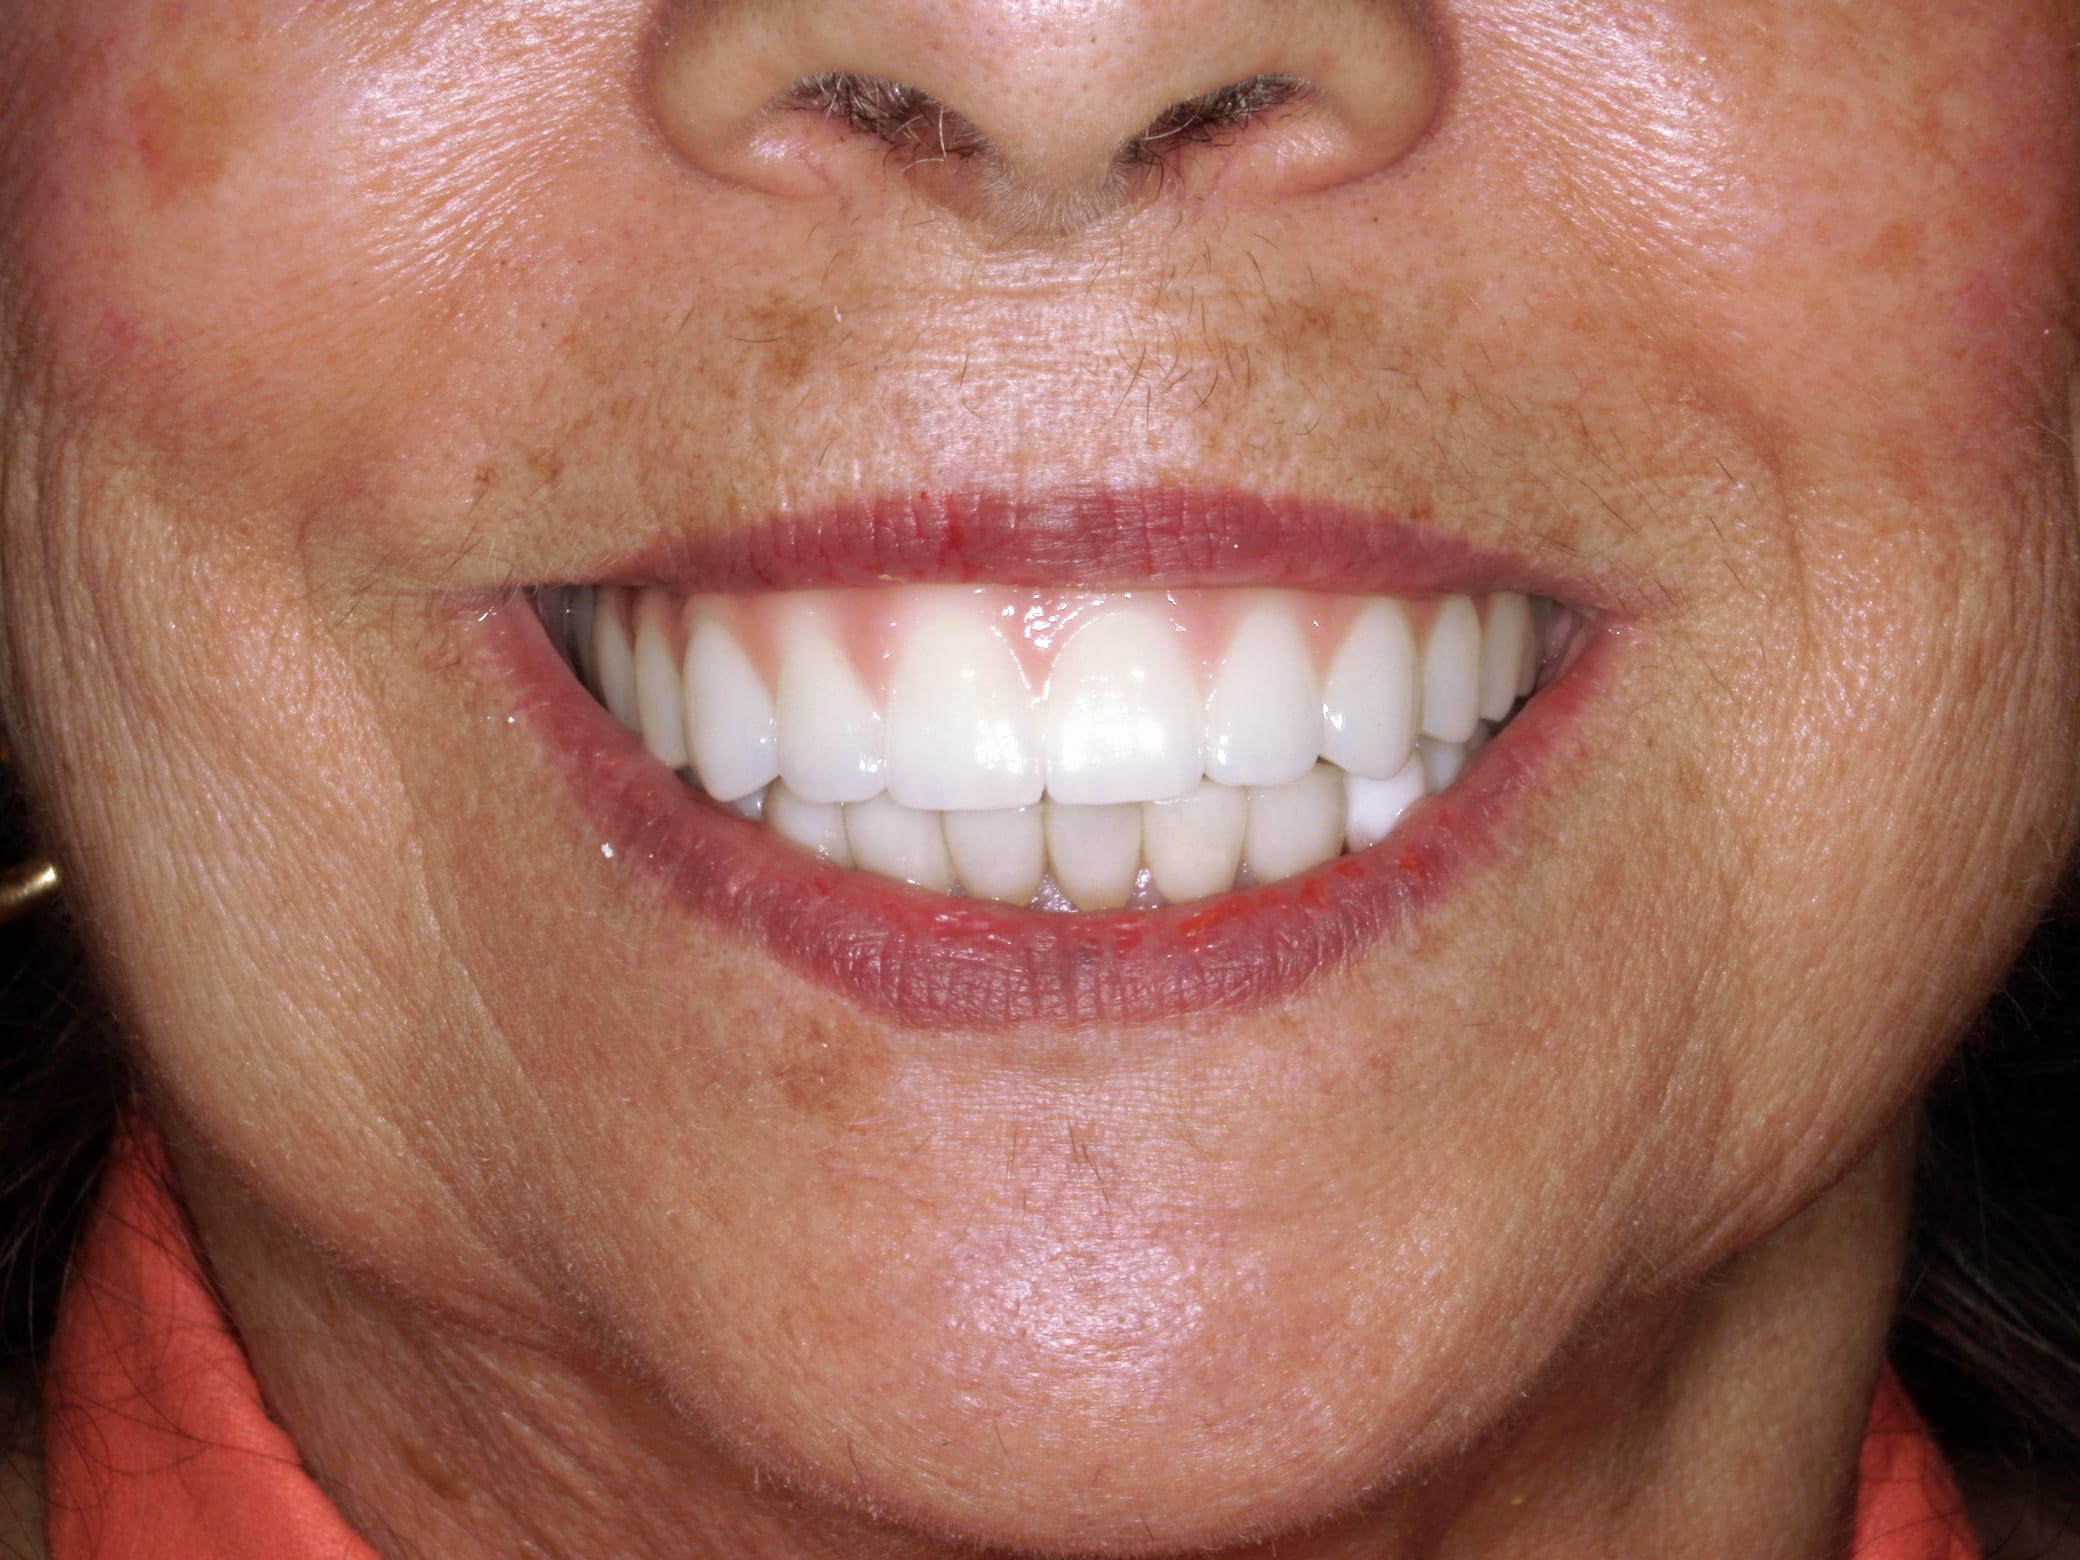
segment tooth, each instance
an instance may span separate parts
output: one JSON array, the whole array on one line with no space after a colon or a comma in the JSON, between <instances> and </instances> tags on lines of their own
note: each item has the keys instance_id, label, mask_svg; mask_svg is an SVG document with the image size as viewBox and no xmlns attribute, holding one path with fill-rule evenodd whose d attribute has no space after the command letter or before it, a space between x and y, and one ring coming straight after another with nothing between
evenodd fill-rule
<instances>
[{"instance_id":1,"label":"tooth","mask_svg":"<svg viewBox=\"0 0 2080 1560\"><path fill-rule=\"evenodd\" d=\"M621 587L601 587L593 622L593 658L601 700L618 721L631 730L640 730L633 638L628 622L629 592Z\"/></svg>"},{"instance_id":2,"label":"tooth","mask_svg":"<svg viewBox=\"0 0 2080 1560\"><path fill-rule=\"evenodd\" d=\"M1412 756L1400 771L1385 780L1353 775L1346 777L1345 848L1352 852L1363 850L1383 839L1411 806L1427 794L1422 759Z\"/></svg>"},{"instance_id":3,"label":"tooth","mask_svg":"<svg viewBox=\"0 0 2080 1560\"><path fill-rule=\"evenodd\" d=\"M1023 807L1039 802L1043 787L1038 714L1013 649L975 607L941 606L928 610L910 631L898 655L889 685L887 742L889 794L906 807L981 810Z\"/></svg>"},{"instance_id":4,"label":"tooth","mask_svg":"<svg viewBox=\"0 0 2080 1560\"><path fill-rule=\"evenodd\" d=\"M703 787L719 801L733 801L766 785L778 775L774 705L763 681L735 634L714 616L698 616L689 638L686 659L687 737L694 768Z\"/></svg>"},{"instance_id":5,"label":"tooth","mask_svg":"<svg viewBox=\"0 0 2080 1560\"><path fill-rule=\"evenodd\" d=\"M884 795L844 806L846 835L858 868L939 893L949 892L957 883L938 813L905 807Z\"/></svg>"},{"instance_id":6,"label":"tooth","mask_svg":"<svg viewBox=\"0 0 2080 1560\"><path fill-rule=\"evenodd\" d=\"M798 799L824 804L863 801L884 789L883 718L844 650L821 629L806 622L793 627L781 659L775 702L777 763L788 788Z\"/></svg>"},{"instance_id":7,"label":"tooth","mask_svg":"<svg viewBox=\"0 0 2080 1560\"><path fill-rule=\"evenodd\" d=\"M1124 908L1134 891L1140 863L1142 809L1138 804L1078 805L1050 802L1043 807L1045 836L1050 868L1056 886L1079 910L1096 911Z\"/></svg>"},{"instance_id":8,"label":"tooth","mask_svg":"<svg viewBox=\"0 0 2080 1560\"><path fill-rule=\"evenodd\" d=\"M1531 633L1531 614L1527 598L1515 593L1499 593L1490 598L1488 615L1482 631L1478 712L1481 718L1498 722L1507 716L1518 696L1517 688Z\"/></svg>"},{"instance_id":9,"label":"tooth","mask_svg":"<svg viewBox=\"0 0 2080 1560\"><path fill-rule=\"evenodd\" d=\"M1310 770L1318 755L1322 732L1321 695L1309 644L1292 607L1279 598L1265 598L1249 606L1231 637L1205 706L1203 741L1206 777L1232 785L1270 785L1292 780Z\"/></svg>"},{"instance_id":10,"label":"tooth","mask_svg":"<svg viewBox=\"0 0 2080 1560\"><path fill-rule=\"evenodd\" d=\"M1422 654L1422 732L1445 742L1464 742L1479 717L1480 623L1471 599L1455 595L1440 603Z\"/></svg>"},{"instance_id":11,"label":"tooth","mask_svg":"<svg viewBox=\"0 0 2080 1560\"><path fill-rule=\"evenodd\" d=\"M1096 805L1172 798L1189 792L1201 778L1200 732L1203 709L1192 668L1172 624L1149 609L1128 604L1103 613L1073 633L1056 658L1048 685L1042 724L1047 796L1062 803Z\"/></svg>"},{"instance_id":12,"label":"tooth","mask_svg":"<svg viewBox=\"0 0 2080 1560\"><path fill-rule=\"evenodd\" d=\"M1044 827L1039 805L1018 808L946 812L943 816L944 835L957 877L969 895L1027 906L1039 891L1046 871Z\"/></svg>"},{"instance_id":13,"label":"tooth","mask_svg":"<svg viewBox=\"0 0 2080 1560\"><path fill-rule=\"evenodd\" d=\"M1417 647L1408 614L1398 601L1372 601L1359 610L1329 666L1322 698L1322 756L1353 774L1381 779L1395 775L1408 761L1419 725Z\"/></svg>"},{"instance_id":14,"label":"tooth","mask_svg":"<svg viewBox=\"0 0 2080 1560\"><path fill-rule=\"evenodd\" d=\"M848 838L843 807L836 804L805 800L783 783L775 783L765 795L763 818L777 833L842 868L849 869L855 864Z\"/></svg>"},{"instance_id":15,"label":"tooth","mask_svg":"<svg viewBox=\"0 0 2080 1560\"><path fill-rule=\"evenodd\" d=\"M762 820L772 786L766 786L752 791L743 796L724 804L727 810L742 818L755 822Z\"/></svg>"},{"instance_id":16,"label":"tooth","mask_svg":"<svg viewBox=\"0 0 2080 1560\"><path fill-rule=\"evenodd\" d=\"M1183 798L1143 804L1143 853L1158 891L1173 904L1231 891L1241 862L1250 806L1244 790L1207 780Z\"/></svg>"},{"instance_id":17,"label":"tooth","mask_svg":"<svg viewBox=\"0 0 2080 1560\"><path fill-rule=\"evenodd\" d=\"M1517 691L1520 698L1527 696L1534 691L1541 666L1546 627L1550 614L1550 604L1544 598L1533 598L1530 603L1531 625L1527 636L1517 682Z\"/></svg>"},{"instance_id":18,"label":"tooth","mask_svg":"<svg viewBox=\"0 0 2080 1560\"><path fill-rule=\"evenodd\" d=\"M1305 776L1280 786L1248 789L1249 815L1245 833L1244 860L1255 879L1262 884L1302 872L1341 853L1345 826L1345 803L1341 773L1331 765L1318 765Z\"/></svg>"},{"instance_id":19,"label":"tooth","mask_svg":"<svg viewBox=\"0 0 2080 1560\"><path fill-rule=\"evenodd\" d=\"M1453 784L1462 772L1468 757L1468 751L1465 743L1439 741L1426 736L1418 744L1419 759L1429 794L1436 794Z\"/></svg>"},{"instance_id":20,"label":"tooth","mask_svg":"<svg viewBox=\"0 0 2080 1560\"><path fill-rule=\"evenodd\" d=\"M664 619L668 604L656 591L643 591L635 599L637 628L634 652L636 696L641 732L651 753L670 769L683 769L690 763L684 729L684 696L680 672L668 639Z\"/></svg>"}]
</instances>

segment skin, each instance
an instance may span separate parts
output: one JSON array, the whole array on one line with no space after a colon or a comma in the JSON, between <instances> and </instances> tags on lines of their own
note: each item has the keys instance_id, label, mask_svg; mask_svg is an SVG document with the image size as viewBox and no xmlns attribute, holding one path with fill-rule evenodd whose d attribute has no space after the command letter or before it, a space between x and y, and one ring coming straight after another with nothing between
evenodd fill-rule
<instances>
[{"instance_id":1,"label":"skin","mask_svg":"<svg viewBox=\"0 0 2080 1560\"><path fill-rule=\"evenodd\" d=\"M929 1555L949 1551L1403 1555L1830 1554L1897 1277L1912 1106L2070 854L2080 782L2080 585L2072 446L2080 257L2080 16L2051 0L1840 7L1785 0L1438 0L1425 28L1367 5L1325 10L1327 100L1179 153L1160 185L1113 176L1108 154L1167 103L1251 72L1270 10L1204 0L717 2L658 49L653 8L617 0L281 7L254 0L0 3L4 714L254 1369L321 1481L385 1554ZM881 492L1168 482L1313 496L1409 516L1608 592L1625 637L1496 857L1404 936L1274 1006L1135 1026L946 1035L862 1010L684 911L598 849L501 690L466 655L471 603L519 583L586 579L656 541ZM749 122L795 76L856 63L965 109L989 145L967 161L917 163L817 115ZM1337 119L1336 93L1413 105L1386 126Z\"/></svg>"}]
</instances>

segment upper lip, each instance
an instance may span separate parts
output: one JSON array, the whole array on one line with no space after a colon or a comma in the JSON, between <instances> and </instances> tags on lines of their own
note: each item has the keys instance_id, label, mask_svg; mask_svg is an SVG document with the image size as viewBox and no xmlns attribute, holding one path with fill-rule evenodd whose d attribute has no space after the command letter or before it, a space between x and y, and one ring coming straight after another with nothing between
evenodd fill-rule
<instances>
[{"instance_id":1,"label":"upper lip","mask_svg":"<svg viewBox=\"0 0 2080 1560\"><path fill-rule=\"evenodd\" d=\"M1126 1023L1291 996L1421 913L1489 856L1567 731L1621 635L1582 635L1589 653L1488 748L1452 791L1418 807L1383 846L1265 886L1163 911L1056 916L922 894L865 874L841 872L702 802L584 692L552 652L530 613L500 612L489 618L488 661L578 798L599 843L728 937L749 935L799 973L913 1027L994 1029L1034 1022ZM698 592L804 589L895 581L1000 581L1095 589L1233 584L1408 595L1518 591L1556 600L1601 629L1623 621L1597 581L1554 578L1527 561L1486 550L1412 520L1303 499L1227 491L1089 489L1029 497L920 491L874 498L701 535L673 536L601 572L593 580Z\"/></svg>"},{"instance_id":2,"label":"upper lip","mask_svg":"<svg viewBox=\"0 0 2080 1560\"><path fill-rule=\"evenodd\" d=\"M1019 583L1093 590L1229 585L1250 585L1408 596L1515 591L1610 616L1621 610L1614 591L1592 576L1556 574L1524 556L1483 547L1439 528L1420 515L1393 515L1315 499L1224 489L1090 487L1024 494L923 489L847 501L712 531L674 533L566 583L648 584L688 594L931 581Z\"/></svg>"}]
</instances>

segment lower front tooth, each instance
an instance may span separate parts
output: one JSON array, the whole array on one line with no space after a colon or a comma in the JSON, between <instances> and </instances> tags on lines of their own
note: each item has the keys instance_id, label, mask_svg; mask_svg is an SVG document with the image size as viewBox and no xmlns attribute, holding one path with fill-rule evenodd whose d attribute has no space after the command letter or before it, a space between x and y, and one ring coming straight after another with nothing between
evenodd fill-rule
<instances>
[{"instance_id":1,"label":"lower front tooth","mask_svg":"<svg viewBox=\"0 0 2080 1560\"><path fill-rule=\"evenodd\" d=\"M1249 808L1244 790L1207 780L1183 798L1145 804L1143 811L1143 852L1156 887L1168 902L1181 903L1231 891L1241 862Z\"/></svg>"},{"instance_id":2,"label":"lower front tooth","mask_svg":"<svg viewBox=\"0 0 2080 1560\"><path fill-rule=\"evenodd\" d=\"M1447 788L1457 780L1469 756L1467 744L1460 742L1445 742L1426 737L1418 743L1418 758L1424 773L1428 791L1433 795Z\"/></svg>"},{"instance_id":3,"label":"lower front tooth","mask_svg":"<svg viewBox=\"0 0 2080 1560\"><path fill-rule=\"evenodd\" d=\"M844 806L846 836L857 867L939 893L949 892L956 884L956 877L943 833L940 813L904 807L884 795Z\"/></svg>"},{"instance_id":4,"label":"lower front tooth","mask_svg":"<svg viewBox=\"0 0 2080 1560\"><path fill-rule=\"evenodd\" d=\"M1141 804L1077 805L1044 804L1044 828L1049 864L1056 887L1081 911L1115 910L1126 906L1133 893L1140 864L1142 810Z\"/></svg>"},{"instance_id":5,"label":"lower front tooth","mask_svg":"<svg viewBox=\"0 0 2080 1560\"><path fill-rule=\"evenodd\" d=\"M1346 775L1345 848L1352 852L1365 850L1385 837L1409 808L1426 795L1426 782L1421 758L1412 756L1399 772L1386 780L1375 780L1355 775Z\"/></svg>"},{"instance_id":6,"label":"lower front tooth","mask_svg":"<svg viewBox=\"0 0 2080 1560\"><path fill-rule=\"evenodd\" d=\"M1319 764L1309 774L1280 786L1252 788L1248 791L1249 815L1245 833L1244 860L1257 883L1266 883L1299 873L1339 855L1342 849L1346 824L1343 774L1331 765Z\"/></svg>"},{"instance_id":7,"label":"lower front tooth","mask_svg":"<svg viewBox=\"0 0 2080 1560\"><path fill-rule=\"evenodd\" d=\"M849 869L854 865L854 857L848 839L843 806L835 804L807 801L787 788L784 783L775 783L766 796L764 820L782 836L830 861L838 867Z\"/></svg>"},{"instance_id":8,"label":"lower front tooth","mask_svg":"<svg viewBox=\"0 0 2080 1560\"><path fill-rule=\"evenodd\" d=\"M943 813L944 836L958 878L969 895L1027 906L1040 890L1046 869L1044 827L1039 806Z\"/></svg>"}]
</instances>

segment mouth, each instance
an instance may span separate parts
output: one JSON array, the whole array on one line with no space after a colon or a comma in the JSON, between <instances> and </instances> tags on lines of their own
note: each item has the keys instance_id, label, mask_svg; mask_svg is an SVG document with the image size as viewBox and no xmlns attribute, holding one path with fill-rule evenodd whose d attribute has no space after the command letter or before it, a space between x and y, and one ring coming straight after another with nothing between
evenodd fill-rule
<instances>
[{"instance_id":1,"label":"mouth","mask_svg":"<svg viewBox=\"0 0 2080 1560\"><path fill-rule=\"evenodd\" d=\"M913 506L898 527L824 520L770 525L704 553L680 543L611 579L536 587L486 620L502 680L523 690L522 713L576 791L605 857L649 874L713 927L760 942L801 974L916 1027L1127 1022L1263 1002L1296 990L1411 919L1497 845L1583 683L1600 628L1590 593L1512 579L1511 567L1405 526L1293 504L1179 496L1104 503L1101 524L1058 505L1006 512Z\"/></svg>"}]
</instances>

